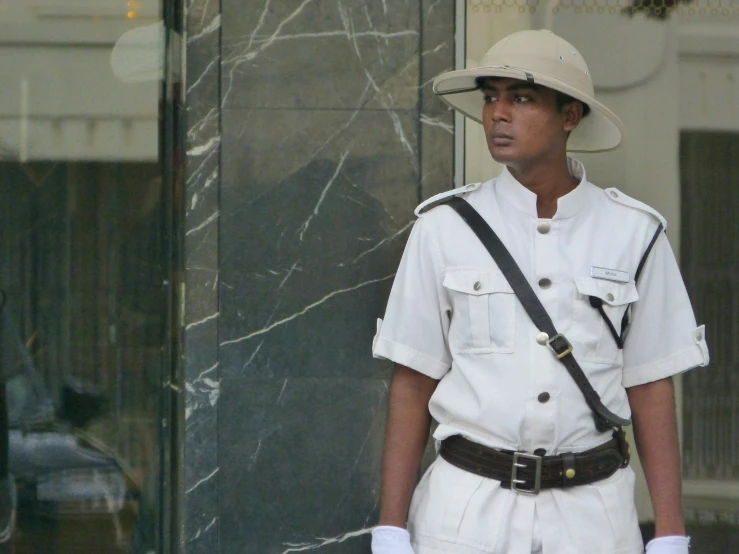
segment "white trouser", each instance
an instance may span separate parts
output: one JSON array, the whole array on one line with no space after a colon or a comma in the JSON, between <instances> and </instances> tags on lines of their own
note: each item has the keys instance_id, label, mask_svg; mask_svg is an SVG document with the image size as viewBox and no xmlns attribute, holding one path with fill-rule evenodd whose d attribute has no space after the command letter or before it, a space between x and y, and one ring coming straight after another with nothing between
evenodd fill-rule
<instances>
[{"instance_id":1,"label":"white trouser","mask_svg":"<svg viewBox=\"0 0 739 554\"><path fill-rule=\"evenodd\" d=\"M534 516L534 520L532 536L532 554L543 554L542 538L542 534L538 515L535 510Z\"/></svg>"},{"instance_id":2,"label":"white trouser","mask_svg":"<svg viewBox=\"0 0 739 554\"><path fill-rule=\"evenodd\" d=\"M547 489L534 496L503 489L498 481L481 477L458 468L439 458L432 465L418 484L409 511L408 528L415 554L643 554L644 550L633 499L634 475L630 468L620 470L612 476L596 483L568 489Z\"/></svg>"}]
</instances>

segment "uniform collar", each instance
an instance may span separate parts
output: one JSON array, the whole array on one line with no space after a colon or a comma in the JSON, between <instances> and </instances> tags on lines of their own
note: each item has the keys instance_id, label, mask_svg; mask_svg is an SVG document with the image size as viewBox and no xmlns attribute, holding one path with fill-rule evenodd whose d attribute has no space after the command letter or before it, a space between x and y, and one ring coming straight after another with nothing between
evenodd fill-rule
<instances>
[{"instance_id":1,"label":"uniform collar","mask_svg":"<svg viewBox=\"0 0 739 554\"><path fill-rule=\"evenodd\" d=\"M537 196L517 181L511 174L505 166L501 173L496 180L496 191L505 201L524 213L538 219L536 204ZM557 205L557 211L553 219L562 219L572 217L582 210L587 201L587 193L585 184L587 180L584 167L578 160L568 157L567 161L570 174L580 180L578 186L568 194L559 198Z\"/></svg>"}]
</instances>

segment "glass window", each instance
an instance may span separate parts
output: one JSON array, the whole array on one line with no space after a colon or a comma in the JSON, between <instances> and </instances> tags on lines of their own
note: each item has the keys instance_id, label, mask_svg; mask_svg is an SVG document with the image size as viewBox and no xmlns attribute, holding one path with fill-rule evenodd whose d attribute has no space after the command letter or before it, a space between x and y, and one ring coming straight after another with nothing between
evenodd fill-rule
<instances>
[{"instance_id":1,"label":"glass window","mask_svg":"<svg viewBox=\"0 0 739 554\"><path fill-rule=\"evenodd\" d=\"M161 487L163 368L168 368L162 282L167 278L165 216L167 194L160 152L160 100L163 76L164 30L160 0L0 0L0 70L5 77L0 105L0 390L0 481L0 547L16 553L128 552L137 554L159 551L162 506Z\"/></svg>"}]
</instances>

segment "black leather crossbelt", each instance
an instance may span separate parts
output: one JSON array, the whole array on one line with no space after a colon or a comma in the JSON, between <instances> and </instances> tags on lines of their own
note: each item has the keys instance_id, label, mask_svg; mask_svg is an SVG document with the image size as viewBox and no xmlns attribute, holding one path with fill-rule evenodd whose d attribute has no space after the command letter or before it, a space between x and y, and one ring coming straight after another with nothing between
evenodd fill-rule
<instances>
[{"instance_id":1,"label":"black leather crossbelt","mask_svg":"<svg viewBox=\"0 0 739 554\"><path fill-rule=\"evenodd\" d=\"M582 393L587 404L593 413L596 428L601 432L631 424L630 420L623 418L612 412L603 404L599 395L594 389L572 353L572 346L565 336L557 331L549 315L513 258L494 231L474 208L462 198L456 197L445 202L456 211L478 237L498 266L536 327L547 334L549 338L547 342L557 358L564 366Z\"/></svg>"},{"instance_id":2,"label":"black leather crossbelt","mask_svg":"<svg viewBox=\"0 0 739 554\"><path fill-rule=\"evenodd\" d=\"M613 439L602 445L581 453L566 453L556 456L538 456L526 453L498 450L475 443L457 434L442 441L440 452L442 458L456 467L475 474L500 481L502 487L511 489L524 494L537 494L542 489L577 486L593 483L611 476L619 469L628 465L628 445L624 443L625 437L615 433Z\"/></svg>"}]
</instances>

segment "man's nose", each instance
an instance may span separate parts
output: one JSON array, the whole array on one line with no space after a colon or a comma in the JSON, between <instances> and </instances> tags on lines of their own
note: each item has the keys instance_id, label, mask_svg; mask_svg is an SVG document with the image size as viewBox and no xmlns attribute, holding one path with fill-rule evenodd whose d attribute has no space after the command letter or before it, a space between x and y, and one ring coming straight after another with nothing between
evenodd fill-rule
<instances>
[{"instance_id":1,"label":"man's nose","mask_svg":"<svg viewBox=\"0 0 739 554\"><path fill-rule=\"evenodd\" d=\"M492 119L496 122L501 121L510 121L511 113L511 107L510 103L505 99L496 99L496 101L492 103L491 108L491 115Z\"/></svg>"}]
</instances>

